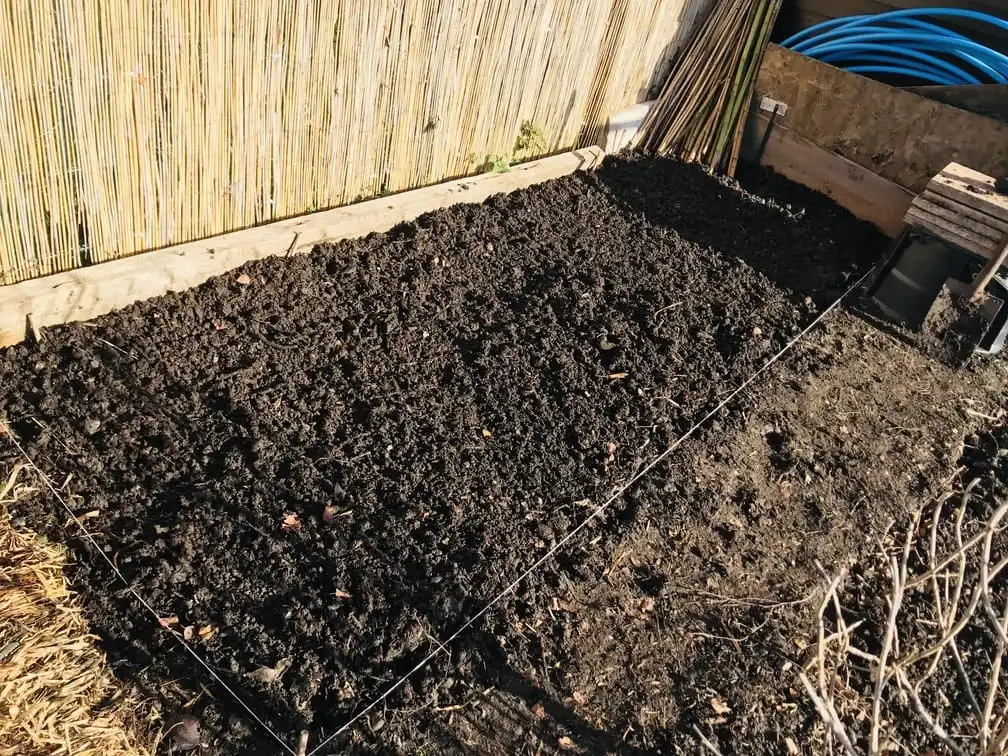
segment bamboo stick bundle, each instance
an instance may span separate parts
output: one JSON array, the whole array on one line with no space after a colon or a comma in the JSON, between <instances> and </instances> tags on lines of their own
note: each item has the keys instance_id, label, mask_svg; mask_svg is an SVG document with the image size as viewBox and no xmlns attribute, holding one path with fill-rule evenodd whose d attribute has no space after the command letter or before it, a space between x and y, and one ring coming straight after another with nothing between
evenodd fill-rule
<instances>
[{"instance_id":1,"label":"bamboo stick bundle","mask_svg":"<svg viewBox=\"0 0 1008 756\"><path fill-rule=\"evenodd\" d=\"M693 39L676 61L660 94L642 126L636 145L645 151L678 157L688 162L699 162L713 171L735 175L744 124L755 80L781 6L781 0L721 0L711 11Z\"/></svg>"}]
</instances>

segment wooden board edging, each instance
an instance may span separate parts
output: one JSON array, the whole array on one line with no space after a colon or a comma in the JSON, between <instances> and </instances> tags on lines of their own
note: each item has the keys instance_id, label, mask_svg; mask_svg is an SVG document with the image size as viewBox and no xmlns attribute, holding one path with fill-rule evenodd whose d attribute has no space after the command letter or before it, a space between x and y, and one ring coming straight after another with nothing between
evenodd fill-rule
<instances>
[{"instance_id":1,"label":"wooden board edging","mask_svg":"<svg viewBox=\"0 0 1008 756\"><path fill-rule=\"evenodd\" d=\"M904 216L914 197L913 193L899 185L846 158L794 133L775 122L762 155L761 164L771 168L788 179L825 194L860 219L870 222L893 239L902 232ZM769 118L757 109L758 98L753 104L745 129L741 158L750 162L754 161L769 122ZM637 123L637 130L644 118L640 110L650 104L644 103L610 118L609 142L625 144L633 140L636 132L628 133L628 123Z\"/></svg>"},{"instance_id":2,"label":"wooden board edging","mask_svg":"<svg viewBox=\"0 0 1008 756\"><path fill-rule=\"evenodd\" d=\"M70 271L0 287L0 348L24 341L28 330L88 320L145 299L191 288L253 260L276 255L310 251L316 244L359 237L374 232L383 232L430 211L464 203L479 203L494 195L510 192L581 170L591 170L600 164L605 154L599 147L588 147L521 164L504 173L490 173L460 179L344 207L292 218Z\"/></svg>"},{"instance_id":3,"label":"wooden board edging","mask_svg":"<svg viewBox=\"0 0 1008 756\"><path fill-rule=\"evenodd\" d=\"M925 98L946 104L959 109L998 120L1008 124L1008 85L987 83L979 85L931 85L907 87L906 90Z\"/></svg>"},{"instance_id":4,"label":"wooden board edging","mask_svg":"<svg viewBox=\"0 0 1008 756\"><path fill-rule=\"evenodd\" d=\"M922 192L932 178L951 162L957 162L992 176L1008 175L1008 124L927 98L807 57L771 43L768 48L755 85L756 98L765 96L787 104L787 113L777 118L777 123L912 191Z\"/></svg>"},{"instance_id":5,"label":"wooden board edging","mask_svg":"<svg viewBox=\"0 0 1008 756\"><path fill-rule=\"evenodd\" d=\"M825 194L860 219L870 222L889 237L893 239L903 231L904 217L915 196L912 192L897 184L844 157L800 136L775 122L761 158L761 163L789 179ZM743 151L743 158L753 159L771 119L761 113L752 113L747 125L748 139Z\"/></svg>"}]
</instances>

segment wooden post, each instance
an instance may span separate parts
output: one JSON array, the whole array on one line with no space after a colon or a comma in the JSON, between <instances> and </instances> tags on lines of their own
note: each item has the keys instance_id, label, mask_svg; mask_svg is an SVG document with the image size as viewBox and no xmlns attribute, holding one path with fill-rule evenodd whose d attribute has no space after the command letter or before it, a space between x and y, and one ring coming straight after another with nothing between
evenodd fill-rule
<instances>
[{"instance_id":1,"label":"wooden post","mask_svg":"<svg viewBox=\"0 0 1008 756\"><path fill-rule=\"evenodd\" d=\"M970 298L974 301L981 299L985 293L986 287L999 270L1008 260L1008 238L1006 238L1005 244L1000 252L988 261L971 285Z\"/></svg>"}]
</instances>

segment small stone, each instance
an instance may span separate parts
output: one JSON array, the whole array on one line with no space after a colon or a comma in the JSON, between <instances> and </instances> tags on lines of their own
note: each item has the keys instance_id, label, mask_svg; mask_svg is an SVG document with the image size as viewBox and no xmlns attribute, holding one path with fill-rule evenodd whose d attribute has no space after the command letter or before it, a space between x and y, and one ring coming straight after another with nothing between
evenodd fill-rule
<instances>
[{"instance_id":1,"label":"small stone","mask_svg":"<svg viewBox=\"0 0 1008 756\"><path fill-rule=\"evenodd\" d=\"M758 337L762 335L762 331L758 326L753 328L752 333L753 337Z\"/></svg>"},{"instance_id":2,"label":"small stone","mask_svg":"<svg viewBox=\"0 0 1008 756\"><path fill-rule=\"evenodd\" d=\"M90 418L84 423L84 430L86 434L90 436L95 434L101 429L101 423L98 419Z\"/></svg>"},{"instance_id":3,"label":"small stone","mask_svg":"<svg viewBox=\"0 0 1008 756\"><path fill-rule=\"evenodd\" d=\"M183 716L170 723L166 731L170 734L171 742L170 750L183 751L191 751L202 747L199 720L191 716Z\"/></svg>"}]
</instances>

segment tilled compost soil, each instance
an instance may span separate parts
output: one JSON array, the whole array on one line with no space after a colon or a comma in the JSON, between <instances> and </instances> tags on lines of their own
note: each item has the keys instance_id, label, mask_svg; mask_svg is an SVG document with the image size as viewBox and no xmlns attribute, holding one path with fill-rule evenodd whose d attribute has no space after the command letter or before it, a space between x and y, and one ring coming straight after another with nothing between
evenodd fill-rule
<instances>
[{"instance_id":1,"label":"tilled compost soil","mask_svg":"<svg viewBox=\"0 0 1008 756\"><path fill-rule=\"evenodd\" d=\"M416 663L640 468L786 343L884 249L884 240L823 197L762 172L745 177L752 195L669 160L609 160L596 174L579 174L488 201L432 213L387 233L317 249L308 255L257 262L192 290L147 301L89 323L49 329L41 346L21 345L0 353L0 411L37 464L59 483L72 506L140 595L177 631L192 626L196 649L288 744L307 726L315 744ZM200 720L207 753L276 753L278 747L120 586L50 496L38 495L14 512L26 525L70 544L80 560L70 577L84 593L88 616L122 677L141 680L163 698L167 713L183 706ZM593 579L641 506L674 511L689 480L673 466L621 499L552 562L523 582L514 600L493 610L453 651L441 653L381 708L435 709L456 703L468 671L511 662L493 642L549 608L558 586ZM333 752L415 750L377 734L334 739ZM705 433L706 443L747 422L738 408ZM538 653L534 639L519 648L530 658Z\"/></svg>"},{"instance_id":2,"label":"tilled compost soil","mask_svg":"<svg viewBox=\"0 0 1008 756\"><path fill-rule=\"evenodd\" d=\"M942 654L900 666L914 686L920 703L911 701L905 690L891 682L883 695L882 742L892 744L891 750L935 754L952 752L927 719L936 721L963 753L981 753L978 734L982 708L990 701L989 725L1004 738L1006 709L1003 698L1008 678L1002 671L995 617L1003 628L1008 604L1008 579L995 573L995 566L1008 557L1008 539L1003 527L996 529L986 546L963 550L961 544L982 536L997 511L1008 502L1008 426L1003 419L966 437L957 472L941 498L923 502L918 525L907 545L905 532L916 519L898 523L896 535L870 560L854 565L839 598L847 622L861 621L851 641L858 647L878 654L889 623L893 592L889 559L894 556L912 578L928 573L937 560L928 554L932 538L935 556L958 555L948 561L955 566L935 582L909 588L902 597L895 629L901 660L943 644L942 622L953 616L957 626L955 647L945 642ZM868 752L870 719L865 717L875 694L876 667L849 662L837 687L841 717L852 740ZM981 577L981 561L990 569L989 594L991 616L982 607L968 608ZM960 601L950 598L957 590L951 580L961 568L963 579ZM834 611L827 612L827 633L838 629ZM992 745L983 753L1002 753L998 746Z\"/></svg>"}]
</instances>

